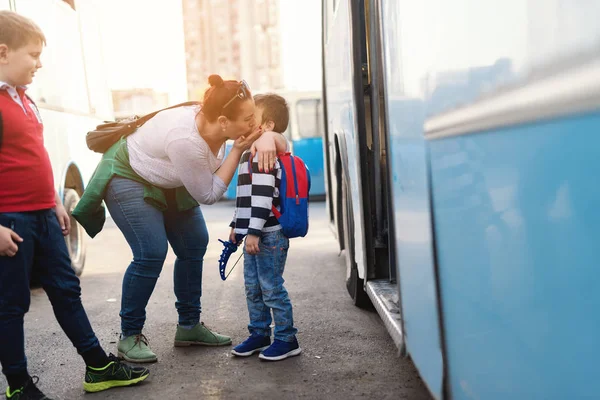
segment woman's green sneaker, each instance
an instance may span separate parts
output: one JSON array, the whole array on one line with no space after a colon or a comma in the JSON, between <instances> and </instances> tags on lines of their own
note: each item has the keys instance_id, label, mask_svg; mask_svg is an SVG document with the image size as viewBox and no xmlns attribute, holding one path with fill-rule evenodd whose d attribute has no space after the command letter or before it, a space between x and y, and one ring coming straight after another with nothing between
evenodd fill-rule
<instances>
[{"instance_id":1,"label":"woman's green sneaker","mask_svg":"<svg viewBox=\"0 0 600 400\"><path fill-rule=\"evenodd\" d=\"M189 329L185 329L178 325L177 328L174 344L175 347L184 347L193 345L216 346L230 345L232 342L231 338L211 331L202 322Z\"/></svg>"},{"instance_id":2,"label":"woman's green sneaker","mask_svg":"<svg viewBox=\"0 0 600 400\"><path fill-rule=\"evenodd\" d=\"M158 361L155 353L153 353L148 344L148 339L142 334L127 337L119 341L118 348L118 357L127 361L135 363L150 363Z\"/></svg>"},{"instance_id":3,"label":"woman's green sneaker","mask_svg":"<svg viewBox=\"0 0 600 400\"><path fill-rule=\"evenodd\" d=\"M142 367L132 367L121 362L118 358L111 354L109 357L110 363L103 368L98 368L86 367L86 371L84 383L84 390L87 392L97 392L106 390L111 388L118 387L129 386L134 385L146 379L149 375L149 370Z\"/></svg>"}]
</instances>

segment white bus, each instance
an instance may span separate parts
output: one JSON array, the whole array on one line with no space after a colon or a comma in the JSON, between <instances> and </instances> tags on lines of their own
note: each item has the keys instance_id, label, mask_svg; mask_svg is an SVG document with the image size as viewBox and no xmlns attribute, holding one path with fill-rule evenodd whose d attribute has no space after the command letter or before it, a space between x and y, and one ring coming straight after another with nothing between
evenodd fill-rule
<instances>
[{"instance_id":1,"label":"white bus","mask_svg":"<svg viewBox=\"0 0 600 400\"><path fill-rule=\"evenodd\" d=\"M43 67L26 93L36 102L43 120L45 143L53 166L55 185L63 200L66 209L70 212L76 205L101 156L86 148L85 134L99 123L114 118L111 94L107 81L103 60L100 30L95 15L94 0L0 0L0 10L11 10L30 18L38 24L44 32L48 43L41 57ZM83 272L85 257L84 230L71 217L72 229L67 241L74 269L78 276Z\"/></svg>"}]
</instances>

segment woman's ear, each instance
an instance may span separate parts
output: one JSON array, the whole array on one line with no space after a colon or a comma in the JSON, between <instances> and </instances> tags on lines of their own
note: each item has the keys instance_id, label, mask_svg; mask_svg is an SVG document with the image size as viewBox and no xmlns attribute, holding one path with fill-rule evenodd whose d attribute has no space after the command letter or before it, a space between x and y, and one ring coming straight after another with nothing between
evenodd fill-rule
<instances>
[{"instance_id":1,"label":"woman's ear","mask_svg":"<svg viewBox=\"0 0 600 400\"><path fill-rule=\"evenodd\" d=\"M221 116L218 117L218 120L217 120L220 125L222 130L225 131L227 129L229 121L227 117L221 115Z\"/></svg>"}]
</instances>

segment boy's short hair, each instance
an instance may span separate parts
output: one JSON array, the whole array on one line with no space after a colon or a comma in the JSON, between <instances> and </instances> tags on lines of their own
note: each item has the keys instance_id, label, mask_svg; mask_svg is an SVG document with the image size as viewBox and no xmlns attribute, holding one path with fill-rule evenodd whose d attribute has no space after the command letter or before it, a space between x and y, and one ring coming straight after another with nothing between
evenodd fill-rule
<instances>
[{"instance_id":1,"label":"boy's short hair","mask_svg":"<svg viewBox=\"0 0 600 400\"><path fill-rule=\"evenodd\" d=\"M46 39L44 33L38 25L30 19L11 11L0 11L0 44L4 44L11 49L18 49L34 41L38 41L45 45L46 45Z\"/></svg>"},{"instance_id":2,"label":"boy's short hair","mask_svg":"<svg viewBox=\"0 0 600 400\"><path fill-rule=\"evenodd\" d=\"M282 96L272 93L268 93L266 94L259 94L254 96L255 106L260 107L263 111L261 124L270 121L274 121L274 126L273 131L280 133L284 133L288 126L289 122L289 109L286 101Z\"/></svg>"}]
</instances>

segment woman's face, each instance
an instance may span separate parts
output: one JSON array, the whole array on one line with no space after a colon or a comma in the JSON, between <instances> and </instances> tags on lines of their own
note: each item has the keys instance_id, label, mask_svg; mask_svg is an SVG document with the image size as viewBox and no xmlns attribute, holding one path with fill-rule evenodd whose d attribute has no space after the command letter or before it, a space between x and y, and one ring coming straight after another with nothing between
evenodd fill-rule
<instances>
[{"instance_id":1,"label":"woman's face","mask_svg":"<svg viewBox=\"0 0 600 400\"><path fill-rule=\"evenodd\" d=\"M230 120L229 137L234 140L242 136L247 136L253 132L256 127L255 112L255 106L254 101L251 99L243 102L240 106L240 114L236 120Z\"/></svg>"}]
</instances>

